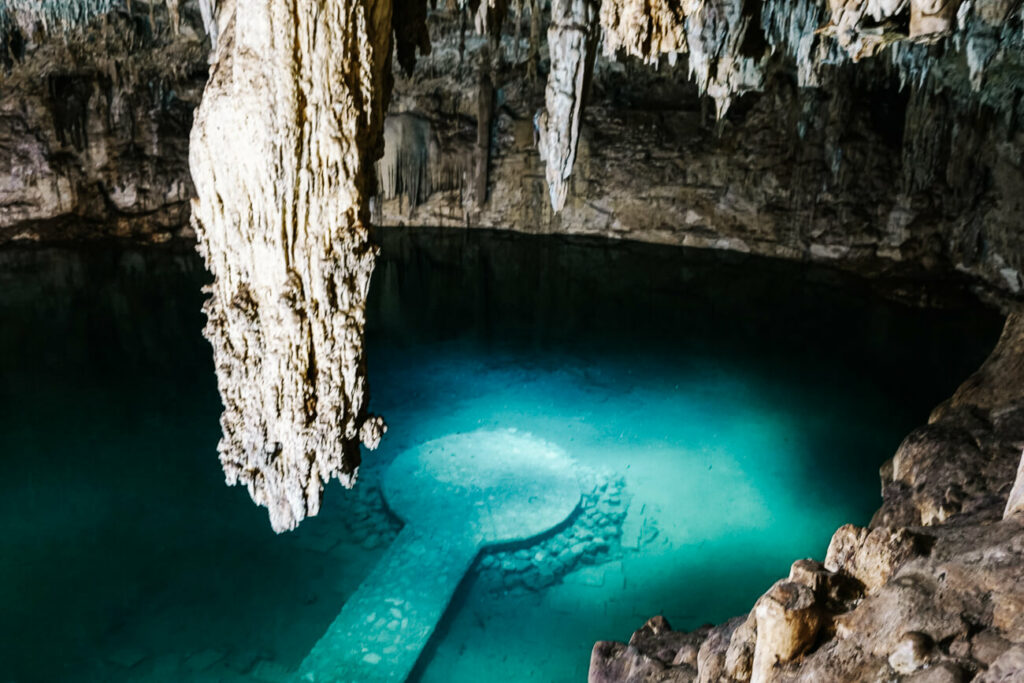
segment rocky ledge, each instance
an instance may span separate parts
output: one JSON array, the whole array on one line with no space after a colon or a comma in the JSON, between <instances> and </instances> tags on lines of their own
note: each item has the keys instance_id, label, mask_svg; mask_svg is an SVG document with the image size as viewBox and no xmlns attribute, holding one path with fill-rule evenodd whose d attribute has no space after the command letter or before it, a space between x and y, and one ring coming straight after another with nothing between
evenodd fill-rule
<instances>
[{"instance_id":1,"label":"rocky ledge","mask_svg":"<svg viewBox=\"0 0 1024 683\"><path fill-rule=\"evenodd\" d=\"M836 531L822 561L798 559L789 572L758 599L748 614L691 632L673 631L665 617L655 616L634 633L628 644L599 641L592 652L589 683L760 681L1023 681L1024 671L1024 458L1024 315L1011 313L996 348L980 369L964 382L954 396L934 410L927 424L912 432L881 470L883 503L866 529L847 524Z\"/></svg>"}]
</instances>

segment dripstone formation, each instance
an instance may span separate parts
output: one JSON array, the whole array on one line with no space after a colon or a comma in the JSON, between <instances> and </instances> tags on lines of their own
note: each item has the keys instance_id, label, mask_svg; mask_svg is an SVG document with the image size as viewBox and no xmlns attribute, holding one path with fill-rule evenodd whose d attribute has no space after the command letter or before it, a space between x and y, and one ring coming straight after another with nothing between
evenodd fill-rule
<instances>
[{"instance_id":1,"label":"dripstone formation","mask_svg":"<svg viewBox=\"0 0 1024 683\"><path fill-rule=\"evenodd\" d=\"M268 508L274 530L288 530L319 510L323 484L334 477L351 486L359 462L358 441L374 448L382 432L382 421L365 415L365 369L362 353L364 308L374 257L366 232L373 163L378 151L386 98L381 83L390 58L391 8L387 2L327 2L303 3L238 3L219 32L217 55L192 132L189 160L196 192L192 216L201 251L214 278L206 306L206 335L212 344L224 414L219 449L228 484L246 484L254 501Z\"/></svg>"}]
</instances>

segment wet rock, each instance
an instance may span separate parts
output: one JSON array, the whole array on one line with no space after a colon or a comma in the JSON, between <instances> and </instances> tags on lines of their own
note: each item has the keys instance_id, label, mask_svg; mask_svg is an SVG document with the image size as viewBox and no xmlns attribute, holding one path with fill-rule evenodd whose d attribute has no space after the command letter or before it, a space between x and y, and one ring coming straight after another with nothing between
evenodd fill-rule
<instances>
[{"instance_id":1,"label":"wet rock","mask_svg":"<svg viewBox=\"0 0 1024 683\"><path fill-rule=\"evenodd\" d=\"M671 626L664 616L659 615L649 619L646 623L631 636L629 644L636 646L637 644L652 640L663 634L671 631Z\"/></svg>"},{"instance_id":2,"label":"wet rock","mask_svg":"<svg viewBox=\"0 0 1024 683\"><path fill-rule=\"evenodd\" d=\"M955 663L943 661L918 671L911 675L907 676L904 680L913 683L960 683L965 680L965 675L963 669Z\"/></svg>"},{"instance_id":3,"label":"wet rock","mask_svg":"<svg viewBox=\"0 0 1024 683\"><path fill-rule=\"evenodd\" d=\"M828 610L841 612L863 595L863 584L856 579L846 574L829 571L822 563L807 558L793 563L790 570L789 581L806 586L810 589L820 603Z\"/></svg>"},{"instance_id":4,"label":"wet rock","mask_svg":"<svg viewBox=\"0 0 1024 683\"><path fill-rule=\"evenodd\" d=\"M671 662L672 666L685 666L691 668L696 672L697 666L699 650L699 643L684 643L677 649L676 653Z\"/></svg>"},{"instance_id":5,"label":"wet rock","mask_svg":"<svg viewBox=\"0 0 1024 683\"><path fill-rule=\"evenodd\" d=\"M933 411L929 424L914 431L907 437L894 458L892 476L883 486L884 503L872 521L872 526L925 524L933 526L963 518L981 522L1005 518L1013 481L1019 466L1024 435L1024 399L1021 388L1024 384L1024 329L1024 321L1018 313L1007 317L999 342L981 368L964 381L952 397Z\"/></svg>"},{"instance_id":6,"label":"wet rock","mask_svg":"<svg viewBox=\"0 0 1024 683\"><path fill-rule=\"evenodd\" d=\"M628 681L639 683L643 681L688 682L696 681L698 652L700 645L707 636L709 628L702 628L690 633L672 631L668 621L661 615L650 619L632 635L628 645L606 642L596 644L592 654L589 681L613 682Z\"/></svg>"},{"instance_id":7,"label":"wet rock","mask_svg":"<svg viewBox=\"0 0 1024 683\"><path fill-rule=\"evenodd\" d=\"M686 667L671 667L640 652L635 648L615 642L602 641L595 644L592 653L588 676L588 683L690 683L694 680L695 672Z\"/></svg>"},{"instance_id":8,"label":"wet rock","mask_svg":"<svg viewBox=\"0 0 1024 683\"><path fill-rule=\"evenodd\" d=\"M809 559L802 559L794 562L791 567L788 581L805 586L810 589L815 596L823 596L828 595L833 573L827 570L823 564Z\"/></svg>"},{"instance_id":9,"label":"wet rock","mask_svg":"<svg viewBox=\"0 0 1024 683\"><path fill-rule=\"evenodd\" d=\"M985 629L971 638L968 652L971 657L987 668L1011 647L1011 643L991 629Z\"/></svg>"}]
</instances>

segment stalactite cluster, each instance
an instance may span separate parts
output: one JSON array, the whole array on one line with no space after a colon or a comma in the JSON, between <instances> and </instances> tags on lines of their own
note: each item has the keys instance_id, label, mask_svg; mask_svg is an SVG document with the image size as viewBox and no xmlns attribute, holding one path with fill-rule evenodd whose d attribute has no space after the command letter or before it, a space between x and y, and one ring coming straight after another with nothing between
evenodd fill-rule
<instances>
[{"instance_id":1,"label":"stalactite cluster","mask_svg":"<svg viewBox=\"0 0 1024 683\"><path fill-rule=\"evenodd\" d=\"M381 196L386 199L403 197L410 207L414 207L427 197L437 183L432 170L431 161L439 156L429 121L412 115L400 114L386 118L384 129L384 154L377 164L378 189Z\"/></svg>"},{"instance_id":2,"label":"stalactite cluster","mask_svg":"<svg viewBox=\"0 0 1024 683\"><path fill-rule=\"evenodd\" d=\"M882 60L906 84L930 92L961 92L972 106L980 102L1014 117L1018 93L1018 79L1012 76L1021 69L1024 44L1024 3L1012 0L835 0L827 5L813 0L749 2L741 0L685 0L679 3L604 0L600 5L600 32L606 56L631 56L655 65L664 57L673 64L680 56L688 60L689 73L701 91L714 99L718 116L724 115L736 95L762 89L767 73L783 59L795 63L800 87L820 86L826 72L845 62L875 57ZM572 9L573 3L553 2L549 42L551 69L542 151L546 158L552 207L562 208L578 141L579 109L567 104L585 101L580 65L592 64L595 42L579 38L580 31L590 35L596 18ZM932 48L942 42L941 52Z\"/></svg>"},{"instance_id":3,"label":"stalactite cluster","mask_svg":"<svg viewBox=\"0 0 1024 683\"><path fill-rule=\"evenodd\" d=\"M0 32L5 32L14 27L23 32L47 31L63 31L88 24L93 19L114 11L132 12L132 0L0 0ZM182 0L143 0L152 18L155 5L163 5L170 18L169 25L176 34L179 25ZM203 6L216 6L216 0L199 0Z\"/></svg>"},{"instance_id":4,"label":"stalactite cluster","mask_svg":"<svg viewBox=\"0 0 1024 683\"><path fill-rule=\"evenodd\" d=\"M0 0L0 27L4 27L13 23L25 26L40 24L42 28L62 30L87 23L90 19L110 12L125 5L123 0Z\"/></svg>"}]
</instances>

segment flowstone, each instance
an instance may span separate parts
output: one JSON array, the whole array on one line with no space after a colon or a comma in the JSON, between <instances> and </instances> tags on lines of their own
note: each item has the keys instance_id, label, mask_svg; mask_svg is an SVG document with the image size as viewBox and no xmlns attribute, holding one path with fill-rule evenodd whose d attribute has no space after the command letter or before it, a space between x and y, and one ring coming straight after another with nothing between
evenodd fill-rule
<instances>
[{"instance_id":1,"label":"flowstone","mask_svg":"<svg viewBox=\"0 0 1024 683\"><path fill-rule=\"evenodd\" d=\"M299 669L303 681L400 681L406 679L452 598L455 590L483 547L526 541L563 524L578 508L581 496L574 463L562 449L538 438L513 431L482 430L443 437L413 448L398 456L385 474L383 492L390 509L407 524L370 575L351 597Z\"/></svg>"}]
</instances>

